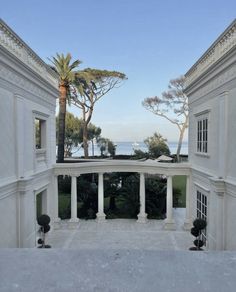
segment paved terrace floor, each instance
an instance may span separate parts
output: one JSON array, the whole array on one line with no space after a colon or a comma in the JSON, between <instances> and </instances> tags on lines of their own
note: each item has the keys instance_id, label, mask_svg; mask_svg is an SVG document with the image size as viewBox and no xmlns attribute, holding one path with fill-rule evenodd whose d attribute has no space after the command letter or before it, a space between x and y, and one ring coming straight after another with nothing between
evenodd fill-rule
<instances>
[{"instance_id":1,"label":"paved terrace floor","mask_svg":"<svg viewBox=\"0 0 236 292\"><path fill-rule=\"evenodd\" d=\"M60 229L50 233L48 240L53 245L53 249L0 249L0 292L13 292L17 291L24 292L78 292L82 291L91 292L207 292L236 292L236 252L192 252L187 250L192 244L192 237L181 229L184 210L176 209L174 213L177 223L177 231L162 231L162 221L151 220L146 224L137 223L133 220L110 220L102 224L91 221L81 221L75 230Z\"/></svg>"},{"instance_id":2,"label":"paved terrace floor","mask_svg":"<svg viewBox=\"0 0 236 292\"><path fill-rule=\"evenodd\" d=\"M49 233L47 242L54 248L73 249L124 249L128 249L139 250L143 249L150 250L188 250L192 244L194 237L190 235L190 231L183 231L183 225L185 213L185 209L173 209L173 217L175 218L177 229L176 231L169 231L163 230L163 220L148 220L147 223L137 223L136 220L124 219L112 219L97 223L95 220L80 220L75 229L68 229L68 226L66 222L62 222L62 228Z\"/></svg>"}]
</instances>

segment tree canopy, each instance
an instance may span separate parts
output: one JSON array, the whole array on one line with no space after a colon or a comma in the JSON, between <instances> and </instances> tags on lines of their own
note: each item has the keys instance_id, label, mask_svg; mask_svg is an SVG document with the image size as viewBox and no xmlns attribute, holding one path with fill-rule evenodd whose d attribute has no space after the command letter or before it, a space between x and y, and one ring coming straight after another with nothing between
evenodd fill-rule
<instances>
[{"instance_id":1,"label":"tree canopy","mask_svg":"<svg viewBox=\"0 0 236 292\"><path fill-rule=\"evenodd\" d=\"M103 156L109 154L112 156L115 156L116 150L116 146L110 139L102 137L100 137L97 141L99 149L100 147L101 156Z\"/></svg>"},{"instance_id":2,"label":"tree canopy","mask_svg":"<svg viewBox=\"0 0 236 292\"><path fill-rule=\"evenodd\" d=\"M152 136L145 139L144 142L147 146L148 148L149 156L152 158L157 158L162 155L170 155L170 151L168 146L166 142L167 142L167 139L163 138L163 136L155 132Z\"/></svg>"},{"instance_id":3,"label":"tree canopy","mask_svg":"<svg viewBox=\"0 0 236 292\"><path fill-rule=\"evenodd\" d=\"M71 113L67 112L66 116L65 137L65 157L70 157L80 149L83 145L83 130L82 123L83 125L82 119L79 118L75 116ZM89 141L93 141L93 139L98 139L101 133L101 128L94 125L94 124L90 123L88 126L88 139ZM57 138L58 136L59 123L59 119L57 116L56 120ZM74 149L74 153L73 152Z\"/></svg>"},{"instance_id":4,"label":"tree canopy","mask_svg":"<svg viewBox=\"0 0 236 292\"><path fill-rule=\"evenodd\" d=\"M141 151L143 150L138 149L134 151L135 157L135 159L140 159L144 158L148 159L149 158L153 159L157 158L162 155L166 155L166 156L170 155L170 151L168 146L166 142L167 142L167 139L163 138L163 136L162 135L155 132L153 135L145 139L144 142L146 145L148 149L148 151L146 152Z\"/></svg>"},{"instance_id":5,"label":"tree canopy","mask_svg":"<svg viewBox=\"0 0 236 292\"><path fill-rule=\"evenodd\" d=\"M57 52L56 57L49 59L53 65L53 69L57 72L59 79L59 111L58 134L58 157L57 162L64 162L64 154L65 130L66 108L66 104L70 99L70 87L75 77L75 70L81 62L80 60L76 60L72 63L72 58L69 52L66 56L63 54L58 54Z\"/></svg>"},{"instance_id":6,"label":"tree canopy","mask_svg":"<svg viewBox=\"0 0 236 292\"><path fill-rule=\"evenodd\" d=\"M88 142L87 129L88 125L91 120L95 105L98 100L114 88L120 86L121 82L127 79L126 75L120 72L87 68L83 70L76 73L75 79L73 83L73 88L72 103L76 106L82 110L83 130L83 141L85 157L89 156L88 155Z\"/></svg>"},{"instance_id":7,"label":"tree canopy","mask_svg":"<svg viewBox=\"0 0 236 292\"><path fill-rule=\"evenodd\" d=\"M188 127L188 119L189 115L188 110L188 101L187 97L184 92L185 76L180 77L169 81L168 90L162 93L160 97L157 96L145 98L142 104L146 109L157 115L166 119L173 124L176 125L179 131L179 138L177 152L177 160L179 160L179 156L185 131Z\"/></svg>"}]
</instances>

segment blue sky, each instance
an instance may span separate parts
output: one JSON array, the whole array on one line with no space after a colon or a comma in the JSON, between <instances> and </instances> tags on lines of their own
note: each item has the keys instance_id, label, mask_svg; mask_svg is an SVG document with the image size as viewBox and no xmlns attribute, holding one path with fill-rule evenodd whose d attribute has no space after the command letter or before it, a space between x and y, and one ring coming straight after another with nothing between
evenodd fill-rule
<instances>
[{"instance_id":1,"label":"blue sky","mask_svg":"<svg viewBox=\"0 0 236 292\"><path fill-rule=\"evenodd\" d=\"M103 97L96 106L92 122L102 128L102 136L109 138L114 141L141 141L156 131L160 133L170 141L176 141L178 137L178 130L167 121L154 115L143 108L141 102L146 97L161 94L167 87L169 80L185 73L234 19L236 8L236 1L230 0L221 1L217 0L200 0L196 1L186 0L162 0L69 0L65 1L59 0L21 0L9 1L1 1L0 17L45 61L57 52L71 53L74 59L79 59L83 61L81 68L90 67L120 71L126 74L128 79L122 86ZM79 109L68 109L80 117Z\"/></svg>"}]
</instances>

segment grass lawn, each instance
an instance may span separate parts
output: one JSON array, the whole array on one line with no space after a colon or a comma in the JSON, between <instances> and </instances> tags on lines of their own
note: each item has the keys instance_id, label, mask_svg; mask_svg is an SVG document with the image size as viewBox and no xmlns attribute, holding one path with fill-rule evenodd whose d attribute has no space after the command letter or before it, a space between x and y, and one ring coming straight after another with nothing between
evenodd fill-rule
<instances>
[{"instance_id":1,"label":"grass lawn","mask_svg":"<svg viewBox=\"0 0 236 292\"><path fill-rule=\"evenodd\" d=\"M178 207L182 207L185 208L186 206L186 176L174 176L173 179L173 188L177 188L180 189L181 193L181 194L178 201Z\"/></svg>"},{"instance_id":2,"label":"grass lawn","mask_svg":"<svg viewBox=\"0 0 236 292\"><path fill-rule=\"evenodd\" d=\"M183 209L186 205L186 176L174 176L173 179L173 188L177 188L181 191L181 195L179 196L178 203L177 207L182 207ZM59 217L62 219L66 219L70 218L70 210L71 198L70 194L60 193L59 194ZM129 217L129 214L125 214L123 208L124 210L124 206L125 202L118 199L117 197L116 202L117 210L120 216L125 218ZM110 197L105 197L104 200L104 205L106 211L109 207ZM78 208L82 208L82 203L78 201Z\"/></svg>"},{"instance_id":3,"label":"grass lawn","mask_svg":"<svg viewBox=\"0 0 236 292\"><path fill-rule=\"evenodd\" d=\"M60 193L59 194L59 217L62 219L67 219L71 217L69 215L70 211L71 198L70 194Z\"/></svg>"}]
</instances>

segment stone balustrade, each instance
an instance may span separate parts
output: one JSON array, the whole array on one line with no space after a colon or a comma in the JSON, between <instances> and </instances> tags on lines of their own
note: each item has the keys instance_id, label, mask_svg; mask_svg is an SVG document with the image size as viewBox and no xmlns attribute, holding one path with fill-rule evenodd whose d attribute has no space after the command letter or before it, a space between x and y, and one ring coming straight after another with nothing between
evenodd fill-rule
<instances>
[{"instance_id":1,"label":"stone balustrade","mask_svg":"<svg viewBox=\"0 0 236 292\"><path fill-rule=\"evenodd\" d=\"M77 177L83 174L94 173L98 173L98 206L97 221L100 222L105 220L104 205L104 179L103 177L104 173L121 172L134 172L140 174L140 185L139 189L140 201L140 210L137 222L141 223L145 223L147 219L147 215L145 212L145 174L155 174L167 176L167 217L165 221L164 228L170 230L175 230L175 222L172 215L173 203L173 195L172 178L176 175L183 175L187 176L186 191L186 216L184 224L185 229L189 229L191 222L190 213L190 184L189 182L191 178L190 171L190 165L187 163L160 163L153 161L142 161L117 160L75 163L69 163L57 164L54 166L55 186L55 190L54 192L55 196L54 200L55 204L54 222L59 222L58 213L58 184L57 177L60 175L64 175L71 176L71 218L68 223L77 223L79 220L77 216Z\"/></svg>"},{"instance_id":2,"label":"stone balustrade","mask_svg":"<svg viewBox=\"0 0 236 292\"><path fill-rule=\"evenodd\" d=\"M35 72L40 75L43 79L47 80L52 86L58 88L58 79L56 74L43 60L38 57L36 53L35 54L31 48L16 34L0 19L0 45L6 49L10 52L17 58L29 67Z\"/></svg>"},{"instance_id":3,"label":"stone balustrade","mask_svg":"<svg viewBox=\"0 0 236 292\"><path fill-rule=\"evenodd\" d=\"M203 55L190 69L186 74L186 87L187 87L204 72L214 63L215 63L224 55L228 52L235 46L236 46L236 19L226 30L213 44Z\"/></svg>"}]
</instances>

